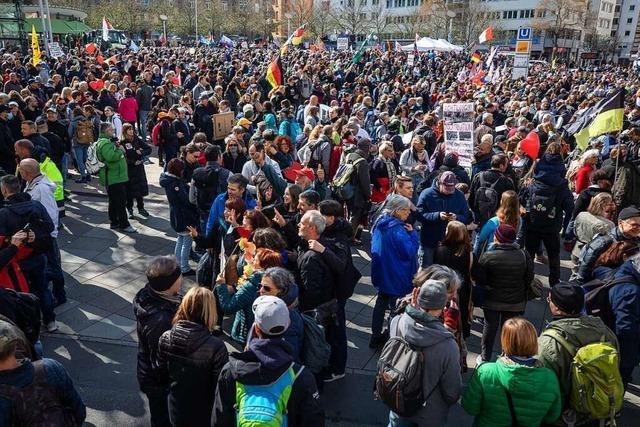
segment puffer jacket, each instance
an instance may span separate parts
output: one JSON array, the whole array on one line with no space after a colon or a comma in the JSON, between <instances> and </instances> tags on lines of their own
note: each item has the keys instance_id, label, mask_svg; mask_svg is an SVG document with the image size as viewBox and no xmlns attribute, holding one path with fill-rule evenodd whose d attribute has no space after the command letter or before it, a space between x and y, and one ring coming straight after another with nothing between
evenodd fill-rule
<instances>
[{"instance_id":1,"label":"puffer jacket","mask_svg":"<svg viewBox=\"0 0 640 427\"><path fill-rule=\"evenodd\" d=\"M406 231L404 222L389 214L385 214L377 222L373 230L371 248L372 266L371 275L372 283L379 293L396 296L403 296L411 292L413 275L417 272L417 255L419 244L419 239L416 231Z\"/></svg>"},{"instance_id":2,"label":"puffer jacket","mask_svg":"<svg viewBox=\"0 0 640 427\"><path fill-rule=\"evenodd\" d=\"M478 285L485 287L486 295L483 307L487 309L502 311L512 311L517 312L524 311L526 303L526 290L534 277L533 262L527 251L520 249L516 244L495 244L493 250L482 254L474 275Z\"/></svg>"},{"instance_id":3,"label":"puffer jacket","mask_svg":"<svg viewBox=\"0 0 640 427\"><path fill-rule=\"evenodd\" d=\"M424 396L430 396L423 407L415 414L406 420L422 427L439 427L447 424L449 408L456 404L462 391L462 382L460 372L460 359L459 350L454 337L444 326L440 320L419 309L409 305L402 315L394 317L390 326L391 336L402 336L408 343L421 349L425 359L422 377Z\"/></svg>"},{"instance_id":4,"label":"puffer jacket","mask_svg":"<svg viewBox=\"0 0 640 427\"><path fill-rule=\"evenodd\" d=\"M462 398L462 406L470 414L475 416L474 427L509 427L516 425L523 427L530 427L539 426L543 423L554 423L561 414L562 403L558 381L554 372L547 368L543 367L539 360L534 367L517 364L507 357L502 357L494 363L483 363L477 368L468 385ZM506 393L507 389L511 396L517 421L512 420Z\"/></svg>"},{"instance_id":5,"label":"puffer jacket","mask_svg":"<svg viewBox=\"0 0 640 427\"><path fill-rule=\"evenodd\" d=\"M179 299L172 300L165 298L153 290L147 285L136 294L133 303L133 307L137 322L138 349L137 364L137 378L142 390L147 386L156 387L167 387L169 383L169 377L166 365L160 363L158 355L158 346L161 335L171 329L171 323L179 304Z\"/></svg>"},{"instance_id":6,"label":"puffer jacket","mask_svg":"<svg viewBox=\"0 0 640 427\"><path fill-rule=\"evenodd\" d=\"M614 317L614 323L612 327L619 341L620 351L620 370L623 381L628 382L634 369L640 362L640 333L639 329L640 321L640 273L634 265L632 260L627 260L618 270L615 274L615 279L628 278L625 282L613 286L609 292L609 300Z\"/></svg>"},{"instance_id":7,"label":"puffer jacket","mask_svg":"<svg viewBox=\"0 0 640 427\"><path fill-rule=\"evenodd\" d=\"M170 381L168 402L170 419L173 426L208 426L215 397L215 390L219 374L228 360L228 353L222 340L214 336L203 325L185 320L179 320L172 329L163 333L159 340L158 351L159 360L168 367Z\"/></svg>"},{"instance_id":8,"label":"puffer jacket","mask_svg":"<svg viewBox=\"0 0 640 427\"><path fill-rule=\"evenodd\" d=\"M593 238L582 250L580 257L582 261L579 265L576 273L572 279L574 279L581 283L585 283L593 278L593 272L595 264L599 257L606 250L616 241L633 241L638 245L640 245L640 239L638 238L632 239L625 236L617 226L609 233L605 235L599 235Z\"/></svg>"},{"instance_id":9,"label":"puffer jacket","mask_svg":"<svg viewBox=\"0 0 640 427\"><path fill-rule=\"evenodd\" d=\"M604 323L599 317L585 315L577 317L563 317L557 318L550 322L545 330L554 330L577 349L591 343L602 341L608 342L618 348L618 341L615 335ZM558 378L563 401L567 400L570 392L571 382L571 371L573 358L556 339L543 332L538 340L538 359L548 368L555 372Z\"/></svg>"},{"instance_id":10,"label":"puffer jacket","mask_svg":"<svg viewBox=\"0 0 640 427\"><path fill-rule=\"evenodd\" d=\"M231 332L231 337L235 340L244 344L247 338L248 332L254 321L254 316L252 310L252 305L258 295L258 291L262 276L262 272L254 272L249 277L244 284L238 286L236 291L233 295L228 291L227 286L223 284L216 286L215 292L223 312L225 315L235 314Z\"/></svg>"}]
</instances>

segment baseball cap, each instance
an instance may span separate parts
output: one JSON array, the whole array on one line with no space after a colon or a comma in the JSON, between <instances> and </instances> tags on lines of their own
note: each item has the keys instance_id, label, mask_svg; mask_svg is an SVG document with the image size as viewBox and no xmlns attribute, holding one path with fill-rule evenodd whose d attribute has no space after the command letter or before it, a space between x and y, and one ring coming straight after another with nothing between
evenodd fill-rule
<instances>
[{"instance_id":1,"label":"baseball cap","mask_svg":"<svg viewBox=\"0 0 640 427\"><path fill-rule=\"evenodd\" d=\"M254 315L255 323L263 332L269 335L281 335L288 329L290 322L289 311L284 301L277 297L269 295L257 297L252 306L252 310Z\"/></svg>"},{"instance_id":2,"label":"baseball cap","mask_svg":"<svg viewBox=\"0 0 640 427\"><path fill-rule=\"evenodd\" d=\"M442 281L429 279L421 285L417 300L419 306L424 310L437 309L443 309L447 301L447 287Z\"/></svg>"},{"instance_id":3,"label":"baseball cap","mask_svg":"<svg viewBox=\"0 0 640 427\"><path fill-rule=\"evenodd\" d=\"M439 178L439 183L450 189L454 189L456 184L458 183L457 179L454 173L450 171L447 171L441 174Z\"/></svg>"},{"instance_id":4,"label":"baseball cap","mask_svg":"<svg viewBox=\"0 0 640 427\"><path fill-rule=\"evenodd\" d=\"M640 217L640 211L637 207L632 205L621 210L619 215L618 218L620 220L625 220L636 217Z\"/></svg>"},{"instance_id":5,"label":"baseball cap","mask_svg":"<svg viewBox=\"0 0 640 427\"><path fill-rule=\"evenodd\" d=\"M312 182L315 178L315 174L313 170L313 169L306 167L298 170L294 170L295 175L298 176L305 176L309 178Z\"/></svg>"}]
</instances>

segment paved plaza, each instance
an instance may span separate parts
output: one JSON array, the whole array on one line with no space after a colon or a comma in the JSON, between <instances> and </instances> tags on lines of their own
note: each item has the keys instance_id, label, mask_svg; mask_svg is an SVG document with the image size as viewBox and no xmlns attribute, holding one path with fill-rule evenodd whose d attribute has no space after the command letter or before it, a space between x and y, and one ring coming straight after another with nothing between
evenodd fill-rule
<instances>
[{"instance_id":1,"label":"paved plaza","mask_svg":"<svg viewBox=\"0 0 640 427\"><path fill-rule=\"evenodd\" d=\"M148 407L143 395L139 392L136 377L137 341L132 303L135 293L147 283L144 270L153 256L173 253L175 234L170 228L168 206L163 192L157 183L160 170L156 165L148 165L147 170L151 195L146 198L146 208L152 216L131 221L140 233L128 235L109 229L106 196L97 186L97 178L87 185L71 184L71 199L66 206L67 216L58 238L61 250L69 302L56 309L59 330L52 334L43 334L45 356L59 360L68 369L86 404L88 412L86 425L103 426L148 426ZM347 378L326 385L323 397L330 426L386 426L388 410L382 404L373 400L372 387L378 354L368 347L372 309L375 302L375 292L370 279L370 257L364 248L368 248L368 240L361 248L354 248L354 263L364 276L346 306L349 349ZM635 426L640 416L640 387L631 386L631 392L627 393L626 406L618 426ZM540 330L549 316L545 300L538 300L527 305L526 317ZM472 336L469 340L468 366L473 367L480 344L481 324L474 322ZM452 410L449 426L469 426L473 420L458 406ZM536 264L536 273L547 272L546 266ZM568 262L564 256L563 274L568 275ZM470 368L463 378L466 383L474 370ZM194 286L193 280L185 279L185 287ZM234 347L228 342L229 351Z\"/></svg>"}]
</instances>

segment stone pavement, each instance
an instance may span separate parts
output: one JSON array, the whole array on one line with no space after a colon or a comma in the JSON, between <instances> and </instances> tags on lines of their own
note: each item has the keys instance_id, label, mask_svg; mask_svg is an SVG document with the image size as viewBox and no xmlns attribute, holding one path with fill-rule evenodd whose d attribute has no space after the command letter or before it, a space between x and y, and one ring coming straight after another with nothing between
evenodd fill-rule
<instances>
[{"instance_id":1,"label":"stone pavement","mask_svg":"<svg viewBox=\"0 0 640 427\"><path fill-rule=\"evenodd\" d=\"M108 228L106 196L97 186L97 180L82 186L71 184L72 194L59 238L69 302L56 309L59 332L43 335L45 355L61 361L70 372L88 407L87 426L123 425L140 426L148 425L148 408L144 396L139 393L136 377L137 336L131 302L135 294L146 282L144 271L148 262L153 256L173 253L175 235L169 225L167 204L162 190L157 183L160 168L150 164L147 168L151 194L146 199L146 208L152 215L147 219L132 220L132 225L138 229L139 234L127 235ZM372 387L378 354L368 348L372 308L375 302L375 292L370 279L370 259L366 243L360 248L354 248L354 263L364 276L346 306L349 354L347 378L326 385L323 397L330 426L373 426L386 425L388 412L382 404L373 400ZM541 300L528 304L526 315L540 330L549 316L546 304ZM634 388L635 395L627 394L627 406L619 425L632 426L631 419L640 415L640 393ZM469 341L469 366L473 368L480 345L481 324L476 323ZM470 426L473 420L458 406L451 409L450 426ZM537 273L546 273L546 266L536 265ZM474 370L470 369L464 377L465 383ZM192 280L185 280L185 287L193 286Z\"/></svg>"}]
</instances>

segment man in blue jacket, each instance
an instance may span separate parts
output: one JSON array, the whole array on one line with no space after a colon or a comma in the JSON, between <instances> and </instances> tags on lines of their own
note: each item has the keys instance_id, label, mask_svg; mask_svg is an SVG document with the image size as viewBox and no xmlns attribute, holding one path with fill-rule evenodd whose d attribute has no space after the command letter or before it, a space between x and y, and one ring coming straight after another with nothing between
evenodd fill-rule
<instances>
[{"instance_id":1,"label":"man in blue jacket","mask_svg":"<svg viewBox=\"0 0 640 427\"><path fill-rule=\"evenodd\" d=\"M609 300L614 318L614 331L619 341L620 355L620 371L625 388L631 379L633 370L640 362L640 255L626 261L615 274L615 280L626 278L627 280L612 287L609 291Z\"/></svg>"},{"instance_id":2,"label":"man in blue jacket","mask_svg":"<svg viewBox=\"0 0 640 427\"><path fill-rule=\"evenodd\" d=\"M210 211L206 226L206 234L208 235L213 231L216 226L224 223L224 215L225 203L228 198L240 198L244 200L247 210L255 209L256 205L255 199L246 191L249 183L247 179L240 173L236 173L229 176L227 183L227 191L218 195L214 200L212 205Z\"/></svg>"},{"instance_id":3,"label":"man in blue jacket","mask_svg":"<svg viewBox=\"0 0 640 427\"><path fill-rule=\"evenodd\" d=\"M422 226L420 233L420 251L421 267L425 268L432 264L435 250L439 242L443 240L448 222L456 220L468 225L471 218L468 204L462 192L455 188L457 181L455 174L450 171L446 171L435 180L432 186L421 193L418 201L417 208Z\"/></svg>"}]
</instances>

